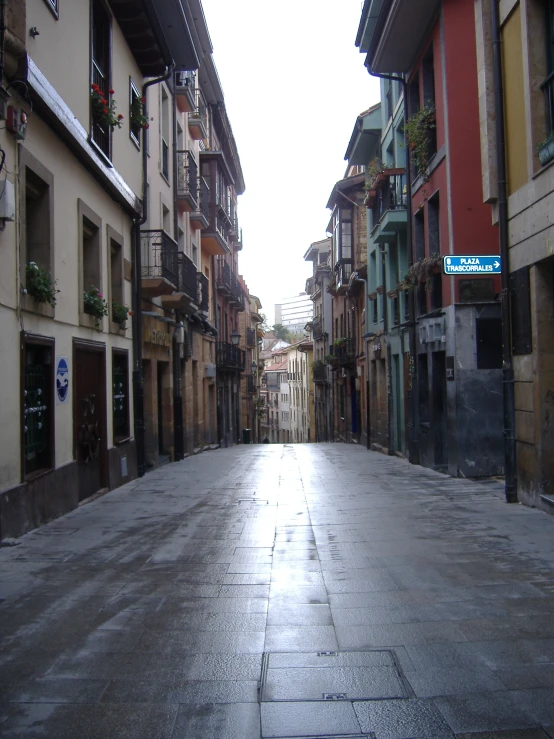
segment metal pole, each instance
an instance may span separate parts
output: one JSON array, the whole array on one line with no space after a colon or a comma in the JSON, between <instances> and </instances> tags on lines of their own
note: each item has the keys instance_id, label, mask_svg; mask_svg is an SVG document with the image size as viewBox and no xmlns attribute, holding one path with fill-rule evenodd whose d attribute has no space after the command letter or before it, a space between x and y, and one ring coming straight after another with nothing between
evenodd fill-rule
<instances>
[{"instance_id":1,"label":"metal pole","mask_svg":"<svg viewBox=\"0 0 554 739\"><path fill-rule=\"evenodd\" d=\"M499 235L502 277L502 343L505 459L505 491L506 503L517 503L517 478L516 455L514 377L512 358L511 330L509 248L505 148L505 137L503 91L501 38L498 5L497 0L490 0L493 40L493 68L494 72L497 166Z\"/></svg>"}]
</instances>

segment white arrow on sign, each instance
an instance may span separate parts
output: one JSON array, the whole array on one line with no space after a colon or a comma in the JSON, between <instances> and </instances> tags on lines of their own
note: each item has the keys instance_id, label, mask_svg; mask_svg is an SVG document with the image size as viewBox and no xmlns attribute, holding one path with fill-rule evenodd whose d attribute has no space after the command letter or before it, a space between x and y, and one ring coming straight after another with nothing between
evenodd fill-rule
<instances>
[{"instance_id":1,"label":"white arrow on sign","mask_svg":"<svg viewBox=\"0 0 554 739\"><path fill-rule=\"evenodd\" d=\"M494 262L494 267L497 268L500 266L500 263L497 261Z\"/></svg>"}]
</instances>

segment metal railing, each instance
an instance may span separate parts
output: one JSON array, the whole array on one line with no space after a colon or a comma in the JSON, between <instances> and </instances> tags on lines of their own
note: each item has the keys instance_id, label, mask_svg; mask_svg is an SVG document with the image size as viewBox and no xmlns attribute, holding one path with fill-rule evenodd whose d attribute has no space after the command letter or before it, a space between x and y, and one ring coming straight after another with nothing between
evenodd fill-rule
<instances>
[{"instance_id":1,"label":"metal railing","mask_svg":"<svg viewBox=\"0 0 554 739\"><path fill-rule=\"evenodd\" d=\"M210 222L210 189L208 183L205 178L201 176L200 178L199 197L199 201L200 211L208 223Z\"/></svg>"},{"instance_id":2,"label":"metal railing","mask_svg":"<svg viewBox=\"0 0 554 739\"><path fill-rule=\"evenodd\" d=\"M97 121L92 121L91 137L94 142L109 159L110 156L110 128L106 125L102 125ZM104 74L101 70L96 61L93 60L93 84L97 85L105 99L109 101L108 84Z\"/></svg>"},{"instance_id":3,"label":"metal railing","mask_svg":"<svg viewBox=\"0 0 554 739\"><path fill-rule=\"evenodd\" d=\"M216 257L216 283L218 291L222 294L226 296L229 302L237 307L241 311L245 309L245 296L244 291L237 277L231 270L230 266L226 263L222 257Z\"/></svg>"},{"instance_id":4,"label":"metal railing","mask_svg":"<svg viewBox=\"0 0 554 739\"><path fill-rule=\"evenodd\" d=\"M195 87L196 79L196 73L192 71L180 71L175 73L175 83L176 89L178 93L184 90L194 91Z\"/></svg>"},{"instance_id":5,"label":"metal railing","mask_svg":"<svg viewBox=\"0 0 554 739\"><path fill-rule=\"evenodd\" d=\"M328 378L327 377L327 365L313 365L313 376L314 382L326 382Z\"/></svg>"},{"instance_id":6,"label":"metal railing","mask_svg":"<svg viewBox=\"0 0 554 739\"><path fill-rule=\"evenodd\" d=\"M321 316L316 316L313 320L313 334L314 340L318 340L324 337L323 324Z\"/></svg>"},{"instance_id":7,"label":"metal railing","mask_svg":"<svg viewBox=\"0 0 554 739\"><path fill-rule=\"evenodd\" d=\"M141 277L146 278L163 278L167 280L177 289L179 282L178 247L171 237L162 230L141 230Z\"/></svg>"},{"instance_id":8,"label":"metal railing","mask_svg":"<svg viewBox=\"0 0 554 739\"><path fill-rule=\"evenodd\" d=\"M176 152L177 158L177 198L189 197L193 202L193 207L196 207L198 203L198 166L190 150L186 150Z\"/></svg>"},{"instance_id":9,"label":"metal railing","mask_svg":"<svg viewBox=\"0 0 554 739\"><path fill-rule=\"evenodd\" d=\"M193 261L183 252L179 252L178 255L179 277L179 282L178 291L187 294L196 304L198 290L197 289L197 268Z\"/></svg>"},{"instance_id":10,"label":"metal railing","mask_svg":"<svg viewBox=\"0 0 554 739\"><path fill-rule=\"evenodd\" d=\"M206 127L207 115L207 105L206 100L203 93L201 89L197 88L194 91L194 110L188 115L190 116L189 121L195 118L200 118Z\"/></svg>"},{"instance_id":11,"label":"metal railing","mask_svg":"<svg viewBox=\"0 0 554 739\"><path fill-rule=\"evenodd\" d=\"M218 368L223 369L244 371L245 367L245 352L237 346L224 342L216 342L216 364Z\"/></svg>"},{"instance_id":12,"label":"metal railing","mask_svg":"<svg viewBox=\"0 0 554 739\"><path fill-rule=\"evenodd\" d=\"M340 339L341 344L334 344L331 348L331 354L341 363L347 363L353 361L355 355L354 340L350 337Z\"/></svg>"},{"instance_id":13,"label":"metal railing","mask_svg":"<svg viewBox=\"0 0 554 739\"><path fill-rule=\"evenodd\" d=\"M387 211L392 210L406 209L407 199L405 173L400 174L392 174L388 176L387 180L378 191L372 210L373 225L376 225Z\"/></svg>"},{"instance_id":14,"label":"metal railing","mask_svg":"<svg viewBox=\"0 0 554 739\"><path fill-rule=\"evenodd\" d=\"M209 280L206 276L199 272L197 274L197 303L199 310L200 310L208 314L209 310Z\"/></svg>"}]
</instances>

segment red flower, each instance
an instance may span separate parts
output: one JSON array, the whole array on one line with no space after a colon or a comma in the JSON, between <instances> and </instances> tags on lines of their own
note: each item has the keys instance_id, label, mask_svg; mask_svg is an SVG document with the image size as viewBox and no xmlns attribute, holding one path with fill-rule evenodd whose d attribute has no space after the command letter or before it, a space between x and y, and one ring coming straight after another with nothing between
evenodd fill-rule
<instances>
[{"instance_id":1,"label":"red flower","mask_svg":"<svg viewBox=\"0 0 554 739\"><path fill-rule=\"evenodd\" d=\"M146 98L144 97L141 98L141 103L144 103L142 104L146 103Z\"/></svg>"},{"instance_id":2,"label":"red flower","mask_svg":"<svg viewBox=\"0 0 554 739\"><path fill-rule=\"evenodd\" d=\"M128 315L131 316L133 315L133 312L132 311L128 311Z\"/></svg>"},{"instance_id":3,"label":"red flower","mask_svg":"<svg viewBox=\"0 0 554 739\"><path fill-rule=\"evenodd\" d=\"M146 129L150 128L149 127L149 124L147 123L148 124L144 124L143 128Z\"/></svg>"},{"instance_id":4,"label":"red flower","mask_svg":"<svg viewBox=\"0 0 554 739\"><path fill-rule=\"evenodd\" d=\"M93 91L98 92L99 92L99 88L97 84L93 83L91 86Z\"/></svg>"},{"instance_id":5,"label":"red flower","mask_svg":"<svg viewBox=\"0 0 554 739\"><path fill-rule=\"evenodd\" d=\"M103 112L104 114L108 114L109 111L108 108L103 108Z\"/></svg>"},{"instance_id":6,"label":"red flower","mask_svg":"<svg viewBox=\"0 0 554 739\"><path fill-rule=\"evenodd\" d=\"M121 120L125 117L121 114L119 114L118 117L119 120Z\"/></svg>"},{"instance_id":7,"label":"red flower","mask_svg":"<svg viewBox=\"0 0 554 739\"><path fill-rule=\"evenodd\" d=\"M114 94L115 91L113 89L109 89L109 94Z\"/></svg>"}]
</instances>

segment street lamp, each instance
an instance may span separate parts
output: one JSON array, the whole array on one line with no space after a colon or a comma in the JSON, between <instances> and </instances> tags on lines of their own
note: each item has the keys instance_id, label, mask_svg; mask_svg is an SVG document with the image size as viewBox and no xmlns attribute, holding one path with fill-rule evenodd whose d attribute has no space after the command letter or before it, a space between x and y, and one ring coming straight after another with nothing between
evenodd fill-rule
<instances>
[{"instance_id":1,"label":"street lamp","mask_svg":"<svg viewBox=\"0 0 554 739\"><path fill-rule=\"evenodd\" d=\"M255 374L257 368L257 364L255 360L253 360L251 366L252 370L252 374Z\"/></svg>"},{"instance_id":2,"label":"street lamp","mask_svg":"<svg viewBox=\"0 0 554 739\"><path fill-rule=\"evenodd\" d=\"M240 341L241 336L239 332L235 329L230 335L231 343L234 346L238 346Z\"/></svg>"}]
</instances>

